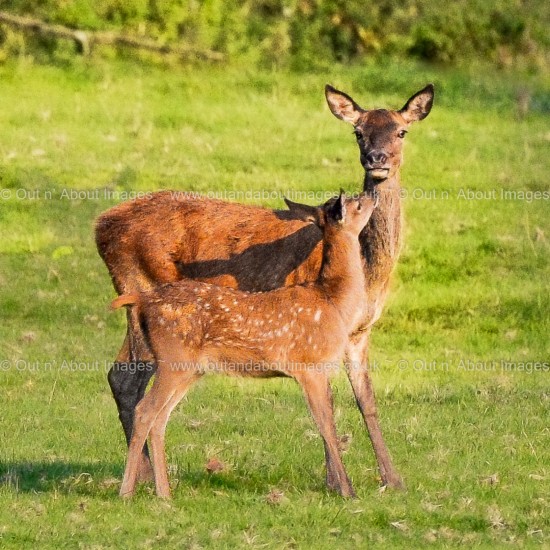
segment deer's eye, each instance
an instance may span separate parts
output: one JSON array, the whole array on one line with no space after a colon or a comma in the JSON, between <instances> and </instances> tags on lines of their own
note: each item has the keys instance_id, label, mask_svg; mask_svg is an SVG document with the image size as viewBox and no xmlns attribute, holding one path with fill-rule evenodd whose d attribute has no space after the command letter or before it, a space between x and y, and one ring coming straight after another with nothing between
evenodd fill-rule
<instances>
[{"instance_id":1,"label":"deer's eye","mask_svg":"<svg viewBox=\"0 0 550 550\"><path fill-rule=\"evenodd\" d=\"M398 137L400 138L404 138L407 133L405 130L400 130L398 133Z\"/></svg>"},{"instance_id":2,"label":"deer's eye","mask_svg":"<svg viewBox=\"0 0 550 550\"><path fill-rule=\"evenodd\" d=\"M357 207L357 211L361 211L362 208L361 203L358 203Z\"/></svg>"},{"instance_id":3,"label":"deer's eye","mask_svg":"<svg viewBox=\"0 0 550 550\"><path fill-rule=\"evenodd\" d=\"M362 134L359 130L355 130L354 132L355 138L356 136L357 141L361 141L363 139L363 135Z\"/></svg>"}]
</instances>

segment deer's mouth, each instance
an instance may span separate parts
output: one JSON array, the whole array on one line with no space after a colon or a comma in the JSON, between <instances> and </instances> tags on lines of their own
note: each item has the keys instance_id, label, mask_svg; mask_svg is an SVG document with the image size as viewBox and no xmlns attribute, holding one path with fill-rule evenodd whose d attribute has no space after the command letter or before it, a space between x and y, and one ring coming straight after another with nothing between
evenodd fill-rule
<instances>
[{"instance_id":1,"label":"deer's mouth","mask_svg":"<svg viewBox=\"0 0 550 550\"><path fill-rule=\"evenodd\" d=\"M381 181L387 179L389 173L389 169L387 168L370 168L366 170L367 174L372 180Z\"/></svg>"}]
</instances>

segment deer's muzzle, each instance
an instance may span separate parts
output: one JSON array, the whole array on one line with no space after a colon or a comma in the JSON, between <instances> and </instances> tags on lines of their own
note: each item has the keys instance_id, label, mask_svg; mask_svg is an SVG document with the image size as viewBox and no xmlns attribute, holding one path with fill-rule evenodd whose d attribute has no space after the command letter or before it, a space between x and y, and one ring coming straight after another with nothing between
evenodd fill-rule
<instances>
[{"instance_id":1,"label":"deer's muzzle","mask_svg":"<svg viewBox=\"0 0 550 550\"><path fill-rule=\"evenodd\" d=\"M384 151L380 150L372 150L367 153L362 160L363 160L363 165L370 179L379 181L387 178L390 170L388 164L388 157Z\"/></svg>"}]
</instances>

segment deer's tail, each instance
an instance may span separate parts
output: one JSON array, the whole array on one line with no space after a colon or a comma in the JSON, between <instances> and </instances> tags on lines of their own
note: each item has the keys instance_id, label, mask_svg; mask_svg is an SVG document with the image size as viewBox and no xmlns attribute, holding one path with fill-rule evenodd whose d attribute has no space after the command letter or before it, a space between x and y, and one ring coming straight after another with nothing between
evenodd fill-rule
<instances>
[{"instance_id":1,"label":"deer's tail","mask_svg":"<svg viewBox=\"0 0 550 550\"><path fill-rule=\"evenodd\" d=\"M114 310L124 306L133 306L139 304L139 294L125 294L118 297L111 302L110 309Z\"/></svg>"}]
</instances>

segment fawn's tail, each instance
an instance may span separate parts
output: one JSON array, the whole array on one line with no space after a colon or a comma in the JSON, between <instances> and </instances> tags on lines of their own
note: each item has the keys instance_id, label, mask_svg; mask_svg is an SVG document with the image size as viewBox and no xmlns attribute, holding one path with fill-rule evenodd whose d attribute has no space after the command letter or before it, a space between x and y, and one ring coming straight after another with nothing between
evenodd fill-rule
<instances>
[{"instance_id":1,"label":"fawn's tail","mask_svg":"<svg viewBox=\"0 0 550 550\"><path fill-rule=\"evenodd\" d=\"M133 306L139 303L139 294L125 294L118 297L111 302L110 308L114 310L124 306Z\"/></svg>"}]
</instances>

